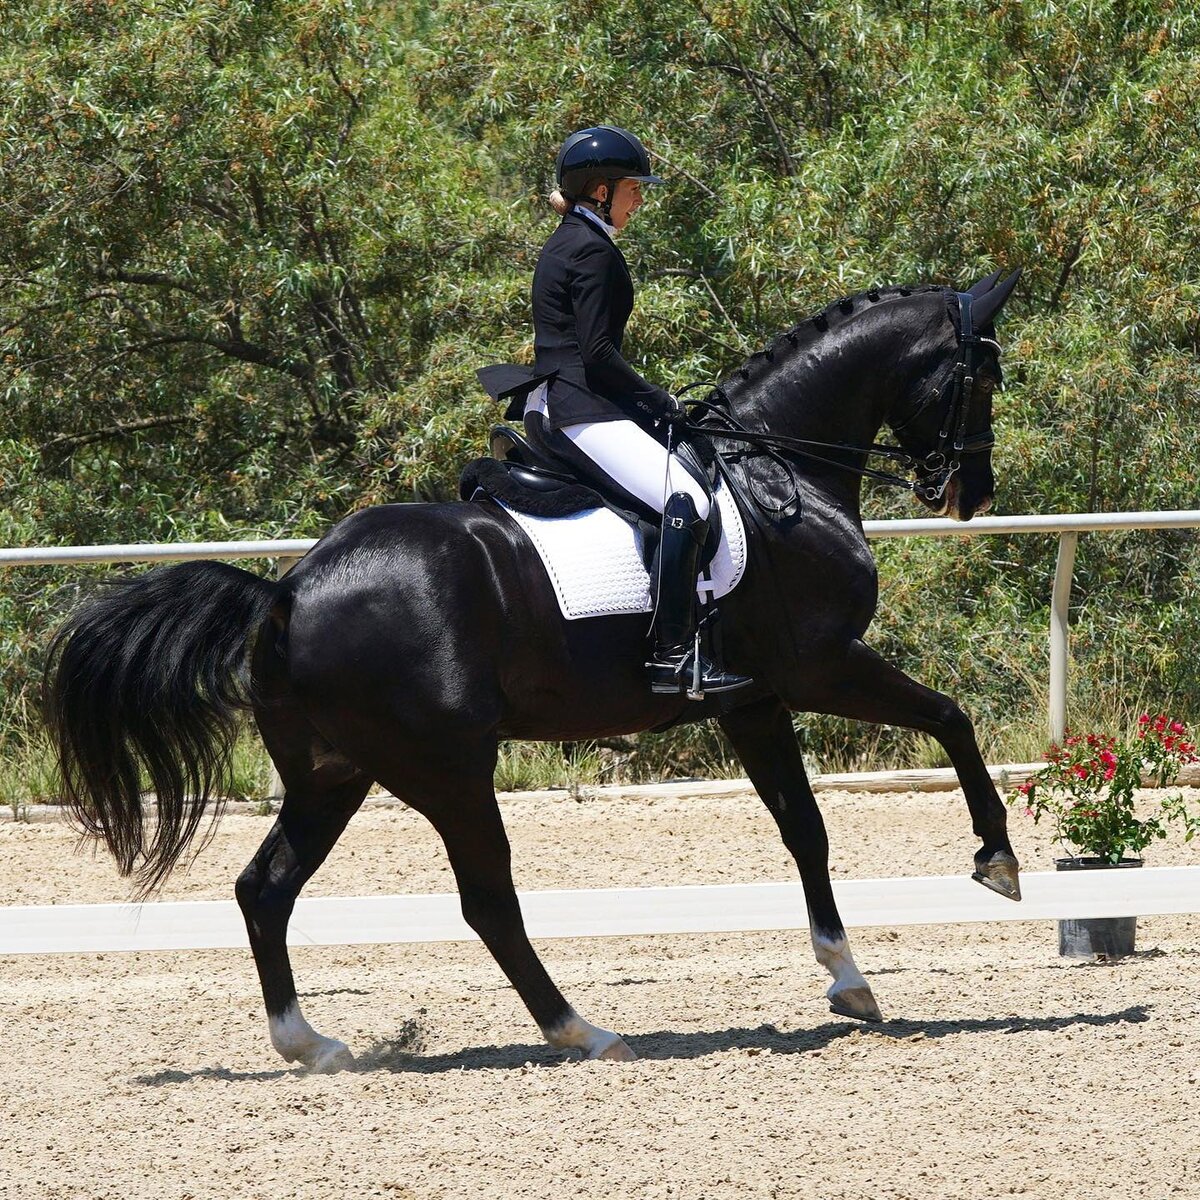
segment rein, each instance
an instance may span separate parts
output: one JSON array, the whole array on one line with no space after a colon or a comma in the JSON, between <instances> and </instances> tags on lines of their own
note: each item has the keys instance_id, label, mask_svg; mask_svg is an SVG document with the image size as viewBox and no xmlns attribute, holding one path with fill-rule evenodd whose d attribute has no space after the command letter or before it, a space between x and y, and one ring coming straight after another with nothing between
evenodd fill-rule
<instances>
[{"instance_id":1,"label":"rein","mask_svg":"<svg viewBox=\"0 0 1200 1200\"><path fill-rule=\"evenodd\" d=\"M723 386L700 381L685 386L678 395L699 387L709 387L724 403L691 399L687 405L702 408L722 423L721 430L702 423L692 427L714 438L746 443L748 447L723 456L730 459L766 455L784 469L791 478L792 494L782 506L765 506L755 497L756 504L766 511L783 512L799 497L794 463L787 459L803 458L914 492L928 500L940 500L954 474L960 470L962 455L985 452L996 442L991 428L968 437L965 432L973 397L978 352L984 344L1000 349L998 344L975 333L972 315L973 297L968 293L956 293L959 309L958 354L940 426L937 448L922 455L902 446L874 443L868 448L748 430L732 412ZM818 452L827 451L890 459L908 472L920 468L935 478L925 482L892 472L841 461ZM940 398L937 390L892 430L897 439L926 409Z\"/></svg>"}]
</instances>

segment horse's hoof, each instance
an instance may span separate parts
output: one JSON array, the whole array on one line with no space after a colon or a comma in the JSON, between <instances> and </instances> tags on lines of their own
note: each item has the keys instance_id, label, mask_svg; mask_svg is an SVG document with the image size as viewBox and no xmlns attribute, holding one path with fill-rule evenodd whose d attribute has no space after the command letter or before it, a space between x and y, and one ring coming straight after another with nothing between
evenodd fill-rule
<instances>
[{"instance_id":1,"label":"horse's hoof","mask_svg":"<svg viewBox=\"0 0 1200 1200\"><path fill-rule=\"evenodd\" d=\"M998 851L984 864L978 865L976 870L972 873L972 879L998 894L1013 901L1020 901L1019 865L1017 859L1006 852Z\"/></svg>"},{"instance_id":2,"label":"horse's hoof","mask_svg":"<svg viewBox=\"0 0 1200 1200\"><path fill-rule=\"evenodd\" d=\"M829 995L830 1011L835 1014L873 1023L883 1022L882 1014L869 987L852 987Z\"/></svg>"},{"instance_id":3,"label":"horse's hoof","mask_svg":"<svg viewBox=\"0 0 1200 1200\"><path fill-rule=\"evenodd\" d=\"M353 1054L345 1044L327 1038L328 1044L304 1059L306 1067L313 1073L330 1074L354 1068L356 1061Z\"/></svg>"},{"instance_id":4,"label":"horse's hoof","mask_svg":"<svg viewBox=\"0 0 1200 1200\"><path fill-rule=\"evenodd\" d=\"M637 1061L637 1056L619 1036L611 1043L598 1052L588 1056L591 1058L619 1062L630 1062Z\"/></svg>"}]
</instances>

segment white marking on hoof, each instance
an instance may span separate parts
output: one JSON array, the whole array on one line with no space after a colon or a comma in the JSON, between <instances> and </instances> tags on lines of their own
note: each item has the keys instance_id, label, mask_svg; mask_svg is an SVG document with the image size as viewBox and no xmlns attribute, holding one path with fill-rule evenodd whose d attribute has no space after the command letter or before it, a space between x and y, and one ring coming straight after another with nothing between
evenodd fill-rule
<instances>
[{"instance_id":1,"label":"white marking on hoof","mask_svg":"<svg viewBox=\"0 0 1200 1200\"><path fill-rule=\"evenodd\" d=\"M832 1002L839 993L860 989L870 995L871 988L856 966L847 941L844 936L833 937L819 933L814 929L811 935L816 959L833 976L834 982L826 992L827 998Z\"/></svg>"},{"instance_id":2,"label":"white marking on hoof","mask_svg":"<svg viewBox=\"0 0 1200 1200\"><path fill-rule=\"evenodd\" d=\"M279 1016L269 1015L269 1026L271 1041L276 1050L289 1062L299 1061L310 1070L321 1073L333 1073L354 1066L354 1056L345 1044L335 1039L325 1037L316 1032L303 1017L297 1001L293 1003Z\"/></svg>"},{"instance_id":3,"label":"white marking on hoof","mask_svg":"<svg viewBox=\"0 0 1200 1200\"><path fill-rule=\"evenodd\" d=\"M612 1061L636 1061L636 1056L619 1035L590 1024L573 1011L558 1026L542 1029L547 1041L555 1049L580 1049L586 1059L606 1059Z\"/></svg>"}]
</instances>

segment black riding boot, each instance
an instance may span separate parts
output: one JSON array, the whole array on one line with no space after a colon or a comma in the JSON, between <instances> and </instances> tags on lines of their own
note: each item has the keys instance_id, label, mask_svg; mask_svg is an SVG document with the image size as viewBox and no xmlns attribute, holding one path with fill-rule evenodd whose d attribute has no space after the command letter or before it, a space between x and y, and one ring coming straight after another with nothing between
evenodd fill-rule
<instances>
[{"instance_id":1,"label":"black riding boot","mask_svg":"<svg viewBox=\"0 0 1200 1200\"><path fill-rule=\"evenodd\" d=\"M696 635L696 586L699 555L707 535L708 523L699 517L692 497L683 491L670 496L665 507L658 561L658 590L654 629L656 646L652 659L648 664L653 693L676 694L686 689L690 698L701 699L704 692L724 692L750 684L753 679L724 671L700 655Z\"/></svg>"}]
</instances>

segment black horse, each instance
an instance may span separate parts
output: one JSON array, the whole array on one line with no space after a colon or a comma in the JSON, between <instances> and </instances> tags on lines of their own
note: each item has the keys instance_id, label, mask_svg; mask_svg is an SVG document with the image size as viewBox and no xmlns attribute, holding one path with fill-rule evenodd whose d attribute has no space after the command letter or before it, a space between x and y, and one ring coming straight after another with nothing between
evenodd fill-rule
<instances>
[{"instance_id":1,"label":"black horse","mask_svg":"<svg viewBox=\"0 0 1200 1200\"><path fill-rule=\"evenodd\" d=\"M718 390L728 410L705 423L736 464L750 545L746 578L722 603L724 652L731 668L755 677L754 687L701 702L650 693L644 674L646 621L643 615L564 621L544 569L525 535L499 507L484 503L400 504L364 509L341 522L280 582L211 561L158 568L121 582L75 610L54 638L45 701L71 806L88 830L104 839L121 869L151 888L168 874L199 831L208 798L218 792L240 708L249 706L286 789L278 820L235 885L265 997L272 1041L284 1058L331 1070L353 1061L344 1044L314 1032L300 1013L284 935L294 903L376 781L427 817L445 842L467 923L479 934L553 1046L578 1048L589 1057L633 1058L623 1039L580 1018L552 982L526 937L510 870L510 851L492 785L499 739L575 740L623 734L716 716L800 868L817 960L834 976L828 993L834 1012L869 1020L881 1019L872 991L854 964L830 886L826 832L806 776L790 713L813 711L918 729L940 740L958 773L978 838L974 877L1003 895L1019 900L1017 865L1007 834L1005 809L988 776L968 718L951 699L915 683L862 641L877 604L877 572L860 524L860 476L878 430L887 421L915 464L917 495L935 512L964 521L991 504L991 393L1001 377L992 323L1016 281L993 275L963 296L943 287L889 289L842 300L781 336ZM157 797L155 822L143 821L143 781Z\"/></svg>"}]
</instances>

